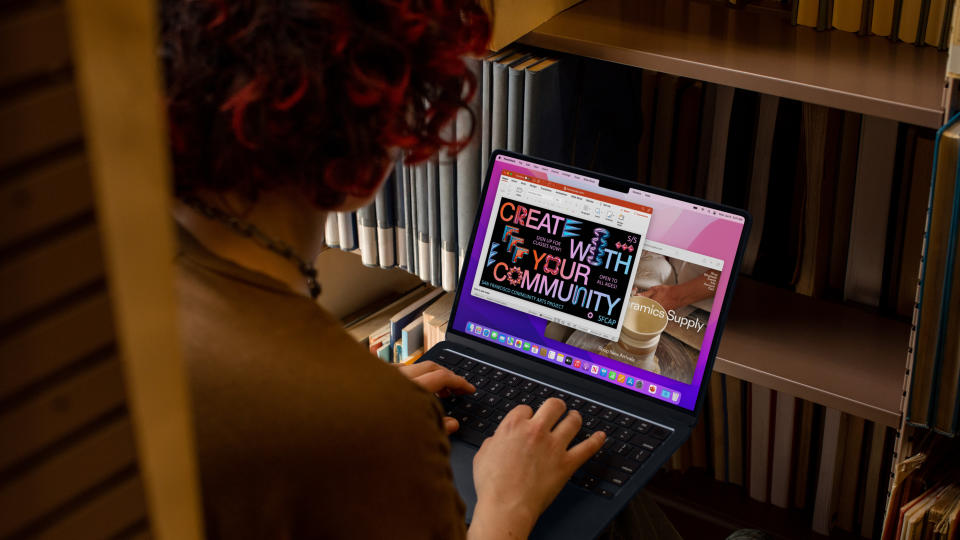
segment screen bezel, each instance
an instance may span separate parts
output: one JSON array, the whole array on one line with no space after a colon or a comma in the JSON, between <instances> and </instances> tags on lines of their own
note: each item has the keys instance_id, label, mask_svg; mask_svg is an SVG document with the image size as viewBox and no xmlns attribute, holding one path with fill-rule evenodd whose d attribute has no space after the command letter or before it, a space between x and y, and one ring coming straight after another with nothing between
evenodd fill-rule
<instances>
[{"instance_id":1,"label":"screen bezel","mask_svg":"<svg viewBox=\"0 0 960 540\"><path fill-rule=\"evenodd\" d=\"M495 162L500 155L568 172L599 180L599 187L628 193L631 188L743 217L744 223L720 310L703 377L698 388L696 404L692 410L645 394L603 381L578 371L561 367L554 363L543 359L521 354L510 348L491 345L488 341L466 332L452 325L446 331L469 341L479 343L527 360L532 360L538 365L548 366L558 373L570 374L594 383L602 384L603 388L657 405L666 407L673 411L696 418L702 409L705 399L705 389L712 373L721 337L730 308L742 259L753 220L749 213L743 210L678 193L551 161L504 150L496 150L490 155L478 206L475 215L473 229L460 272L459 283L451 313L451 323L455 320L461 297L465 290L469 295L469 287L466 281L476 237L481 226L479 222L487 197ZM580 188L590 191L590 185Z\"/></svg>"}]
</instances>

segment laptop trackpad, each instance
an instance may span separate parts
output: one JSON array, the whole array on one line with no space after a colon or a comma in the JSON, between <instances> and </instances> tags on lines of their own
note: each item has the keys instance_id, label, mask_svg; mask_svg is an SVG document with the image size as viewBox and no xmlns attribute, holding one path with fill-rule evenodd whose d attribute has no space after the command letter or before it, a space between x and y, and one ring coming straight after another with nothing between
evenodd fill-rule
<instances>
[{"instance_id":1,"label":"laptop trackpad","mask_svg":"<svg viewBox=\"0 0 960 540\"><path fill-rule=\"evenodd\" d=\"M587 494L571 485L567 484L539 521L530 538L570 539L594 538L616 514L622 504L613 504L609 500ZM455 486L466 506L466 523L471 523L477 500L472 474L472 464L477 448L455 438L451 442L451 465Z\"/></svg>"},{"instance_id":2,"label":"laptop trackpad","mask_svg":"<svg viewBox=\"0 0 960 540\"><path fill-rule=\"evenodd\" d=\"M473 513L477 502L477 497L472 475L472 465L473 459L478 449L475 447L457 439L451 439L451 465L455 486L466 506L466 521L469 525L472 520Z\"/></svg>"}]
</instances>

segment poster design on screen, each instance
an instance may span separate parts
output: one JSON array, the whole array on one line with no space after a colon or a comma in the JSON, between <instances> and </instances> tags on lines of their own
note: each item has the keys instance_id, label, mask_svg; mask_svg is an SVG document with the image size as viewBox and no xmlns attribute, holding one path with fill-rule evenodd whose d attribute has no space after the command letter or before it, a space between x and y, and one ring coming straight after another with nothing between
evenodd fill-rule
<instances>
[{"instance_id":1,"label":"poster design on screen","mask_svg":"<svg viewBox=\"0 0 960 540\"><path fill-rule=\"evenodd\" d=\"M722 261L715 260L702 264L708 258L663 247L648 241L640 256L638 267L630 292L622 330L618 340L608 340L551 323L545 329L545 337L587 350L615 361L640 368L688 384L692 382L721 273Z\"/></svg>"},{"instance_id":2,"label":"poster design on screen","mask_svg":"<svg viewBox=\"0 0 960 540\"><path fill-rule=\"evenodd\" d=\"M593 325L571 325L609 338L618 334L632 285L632 279L642 244L642 235L504 197L500 201L493 219L493 226L479 282L479 287L507 295L555 312L561 320L571 323L576 320L599 325L608 331L590 331Z\"/></svg>"}]
</instances>

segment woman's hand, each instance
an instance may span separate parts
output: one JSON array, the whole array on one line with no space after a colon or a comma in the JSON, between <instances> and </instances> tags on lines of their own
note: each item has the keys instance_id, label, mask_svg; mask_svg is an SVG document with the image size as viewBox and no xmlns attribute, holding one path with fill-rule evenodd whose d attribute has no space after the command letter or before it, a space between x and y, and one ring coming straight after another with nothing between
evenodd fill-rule
<instances>
[{"instance_id":1,"label":"woman's hand","mask_svg":"<svg viewBox=\"0 0 960 540\"><path fill-rule=\"evenodd\" d=\"M407 365L400 365L398 368L401 373L426 390L442 398L452 395L476 393L476 388L464 378L441 366L432 361L424 361L415 364ZM459 427L458 421L451 417L444 417L444 426L448 434L456 431Z\"/></svg>"},{"instance_id":2,"label":"woman's hand","mask_svg":"<svg viewBox=\"0 0 960 540\"><path fill-rule=\"evenodd\" d=\"M469 533L470 539L489 538L526 538L538 518L553 500L573 473L601 448L606 438L604 433L596 432L580 443L568 449L571 441L581 428L583 418L573 409L561 420L566 407L563 401L551 397L534 413L528 405L519 405L507 414L492 437L486 439L474 459L473 468L478 501Z\"/></svg>"}]
</instances>

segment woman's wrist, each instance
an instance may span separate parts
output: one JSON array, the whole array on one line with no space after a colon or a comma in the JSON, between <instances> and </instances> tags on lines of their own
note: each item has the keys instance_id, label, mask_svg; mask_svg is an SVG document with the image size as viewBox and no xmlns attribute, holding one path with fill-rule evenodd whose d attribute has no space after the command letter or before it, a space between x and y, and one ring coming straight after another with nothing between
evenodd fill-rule
<instances>
[{"instance_id":1,"label":"woman's wrist","mask_svg":"<svg viewBox=\"0 0 960 540\"><path fill-rule=\"evenodd\" d=\"M520 539L528 537L538 516L535 512L527 509L515 507L507 507L495 501L488 501L480 500L476 505L469 532L469 539L476 540L500 538L507 539Z\"/></svg>"}]
</instances>

